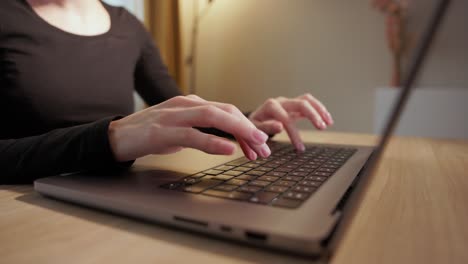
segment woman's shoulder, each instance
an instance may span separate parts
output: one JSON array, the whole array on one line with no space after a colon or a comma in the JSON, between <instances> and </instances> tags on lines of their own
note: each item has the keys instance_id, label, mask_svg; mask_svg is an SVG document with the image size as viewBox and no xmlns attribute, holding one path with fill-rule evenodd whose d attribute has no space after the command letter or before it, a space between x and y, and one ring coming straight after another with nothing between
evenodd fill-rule
<instances>
[{"instance_id":1,"label":"woman's shoulder","mask_svg":"<svg viewBox=\"0 0 468 264\"><path fill-rule=\"evenodd\" d=\"M6 29L10 28L30 26L31 25L24 25L29 23L31 15L31 9L26 1L27 0L0 0L0 33L4 32Z\"/></svg>"},{"instance_id":2,"label":"woman's shoulder","mask_svg":"<svg viewBox=\"0 0 468 264\"><path fill-rule=\"evenodd\" d=\"M17 15L17 12L22 12L26 11L30 9L28 4L27 4L26 0L1 0L0 3L0 20L11 17ZM6 15L11 14L10 17Z\"/></svg>"},{"instance_id":3,"label":"woman's shoulder","mask_svg":"<svg viewBox=\"0 0 468 264\"><path fill-rule=\"evenodd\" d=\"M17 8L25 5L26 4L26 0L4 0L0 1L0 9L1 11L5 11L6 8L12 8L16 7Z\"/></svg>"},{"instance_id":4,"label":"woman's shoulder","mask_svg":"<svg viewBox=\"0 0 468 264\"><path fill-rule=\"evenodd\" d=\"M108 12L111 18L113 25L113 31L121 35L132 35L132 39L139 42L144 45L146 38L146 30L142 22L134 15L125 8L123 7L109 5L109 4L102 2L102 3Z\"/></svg>"},{"instance_id":5,"label":"woman's shoulder","mask_svg":"<svg viewBox=\"0 0 468 264\"><path fill-rule=\"evenodd\" d=\"M141 24L136 16L129 12L126 8L118 6L115 6L102 2L103 5L106 9L111 17L113 21L117 22L119 26L138 27L141 25Z\"/></svg>"}]
</instances>

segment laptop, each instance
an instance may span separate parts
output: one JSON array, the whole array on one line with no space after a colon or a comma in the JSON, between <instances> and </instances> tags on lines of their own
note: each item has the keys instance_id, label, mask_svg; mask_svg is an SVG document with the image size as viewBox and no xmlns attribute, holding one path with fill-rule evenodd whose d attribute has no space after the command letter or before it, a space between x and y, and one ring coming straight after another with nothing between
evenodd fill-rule
<instances>
[{"instance_id":1,"label":"laptop","mask_svg":"<svg viewBox=\"0 0 468 264\"><path fill-rule=\"evenodd\" d=\"M374 169L397 123L438 28L449 4L450 0L441 0L435 9L417 48L399 97L389 118L381 140L377 147L323 144L307 144L305 153L297 153L290 143L269 141L273 154L267 158L251 161L243 157L233 160L226 158L225 162L199 172L187 174L181 171L152 167L135 166L125 171L86 172L42 178L34 182L34 190L46 196L156 223L165 224L217 237L239 241L246 244L310 256L330 255L359 205L362 194L373 174Z\"/></svg>"}]
</instances>

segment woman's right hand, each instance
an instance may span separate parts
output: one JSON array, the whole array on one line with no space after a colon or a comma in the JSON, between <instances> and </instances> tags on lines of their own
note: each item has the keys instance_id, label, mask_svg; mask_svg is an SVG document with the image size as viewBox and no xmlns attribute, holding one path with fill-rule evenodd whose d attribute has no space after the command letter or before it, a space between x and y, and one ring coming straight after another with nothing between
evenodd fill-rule
<instances>
[{"instance_id":1,"label":"woman's right hand","mask_svg":"<svg viewBox=\"0 0 468 264\"><path fill-rule=\"evenodd\" d=\"M110 146L117 161L129 161L150 154L167 154L176 152L186 147L198 149L207 153L214 154L228 155L233 154L236 145L227 139L203 133L192 127L212 127L234 135L241 145L246 157L253 160L258 156L265 157L269 156L271 152L266 143L268 136L247 119L235 106L228 104L206 101L195 95L177 96L166 101L110 123L108 131Z\"/></svg>"}]
</instances>

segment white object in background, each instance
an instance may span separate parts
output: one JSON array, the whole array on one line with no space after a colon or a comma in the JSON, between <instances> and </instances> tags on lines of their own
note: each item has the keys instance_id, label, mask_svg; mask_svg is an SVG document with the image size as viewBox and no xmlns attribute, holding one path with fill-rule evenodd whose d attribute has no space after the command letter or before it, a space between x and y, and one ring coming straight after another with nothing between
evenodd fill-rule
<instances>
[{"instance_id":1,"label":"white object in background","mask_svg":"<svg viewBox=\"0 0 468 264\"><path fill-rule=\"evenodd\" d=\"M444 88L437 87L433 88L418 88L413 90L396 129L395 134L405 136L418 136L438 138L449 138L468 139L468 88ZM402 89L383 87L376 90L376 95L374 117L374 133L381 133L388 118L388 114L393 108L395 101Z\"/></svg>"},{"instance_id":2,"label":"white object in background","mask_svg":"<svg viewBox=\"0 0 468 264\"><path fill-rule=\"evenodd\" d=\"M144 1L142 0L104 0L105 3L115 6L120 6L124 7L130 12L143 22L144 20ZM140 96L135 92L133 93L134 101L134 111L138 111L144 108L145 106L144 102Z\"/></svg>"}]
</instances>

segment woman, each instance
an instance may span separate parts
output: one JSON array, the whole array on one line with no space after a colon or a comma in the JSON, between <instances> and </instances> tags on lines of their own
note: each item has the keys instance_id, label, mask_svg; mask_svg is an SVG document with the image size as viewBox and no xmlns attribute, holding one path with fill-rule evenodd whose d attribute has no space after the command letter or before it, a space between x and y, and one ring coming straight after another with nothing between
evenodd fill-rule
<instances>
[{"instance_id":1,"label":"woman","mask_svg":"<svg viewBox=\"0 0 468 264\"><path fill-rule=\"evenodd\" d=\"M245 155L250 159L270 156L270 150L266 144L267 134L275 134L285 129L298 150L304 149L293 120L305 116L320 130L333 123L331 116L323 105L310 95L289 99L285 98L269 99L247 117L232 105L207 101L193 95L180 97L176 84L169 75L151 38L139 21L124 9L107 5L97 0L1 0L0 5L0 112L2 123L0 134L0 183L26 183L43 176L88 169L116 168L129 166L134 159L149 154L164 154L176 152L185 147L195 148L209 153L228 155L233 153L235 145L228 140L211 134L203 133L192 127L212 127L233 135L238 141ZM151 107L133 114L132 92L134 88Z\"/></svg>"}]
</instances>

